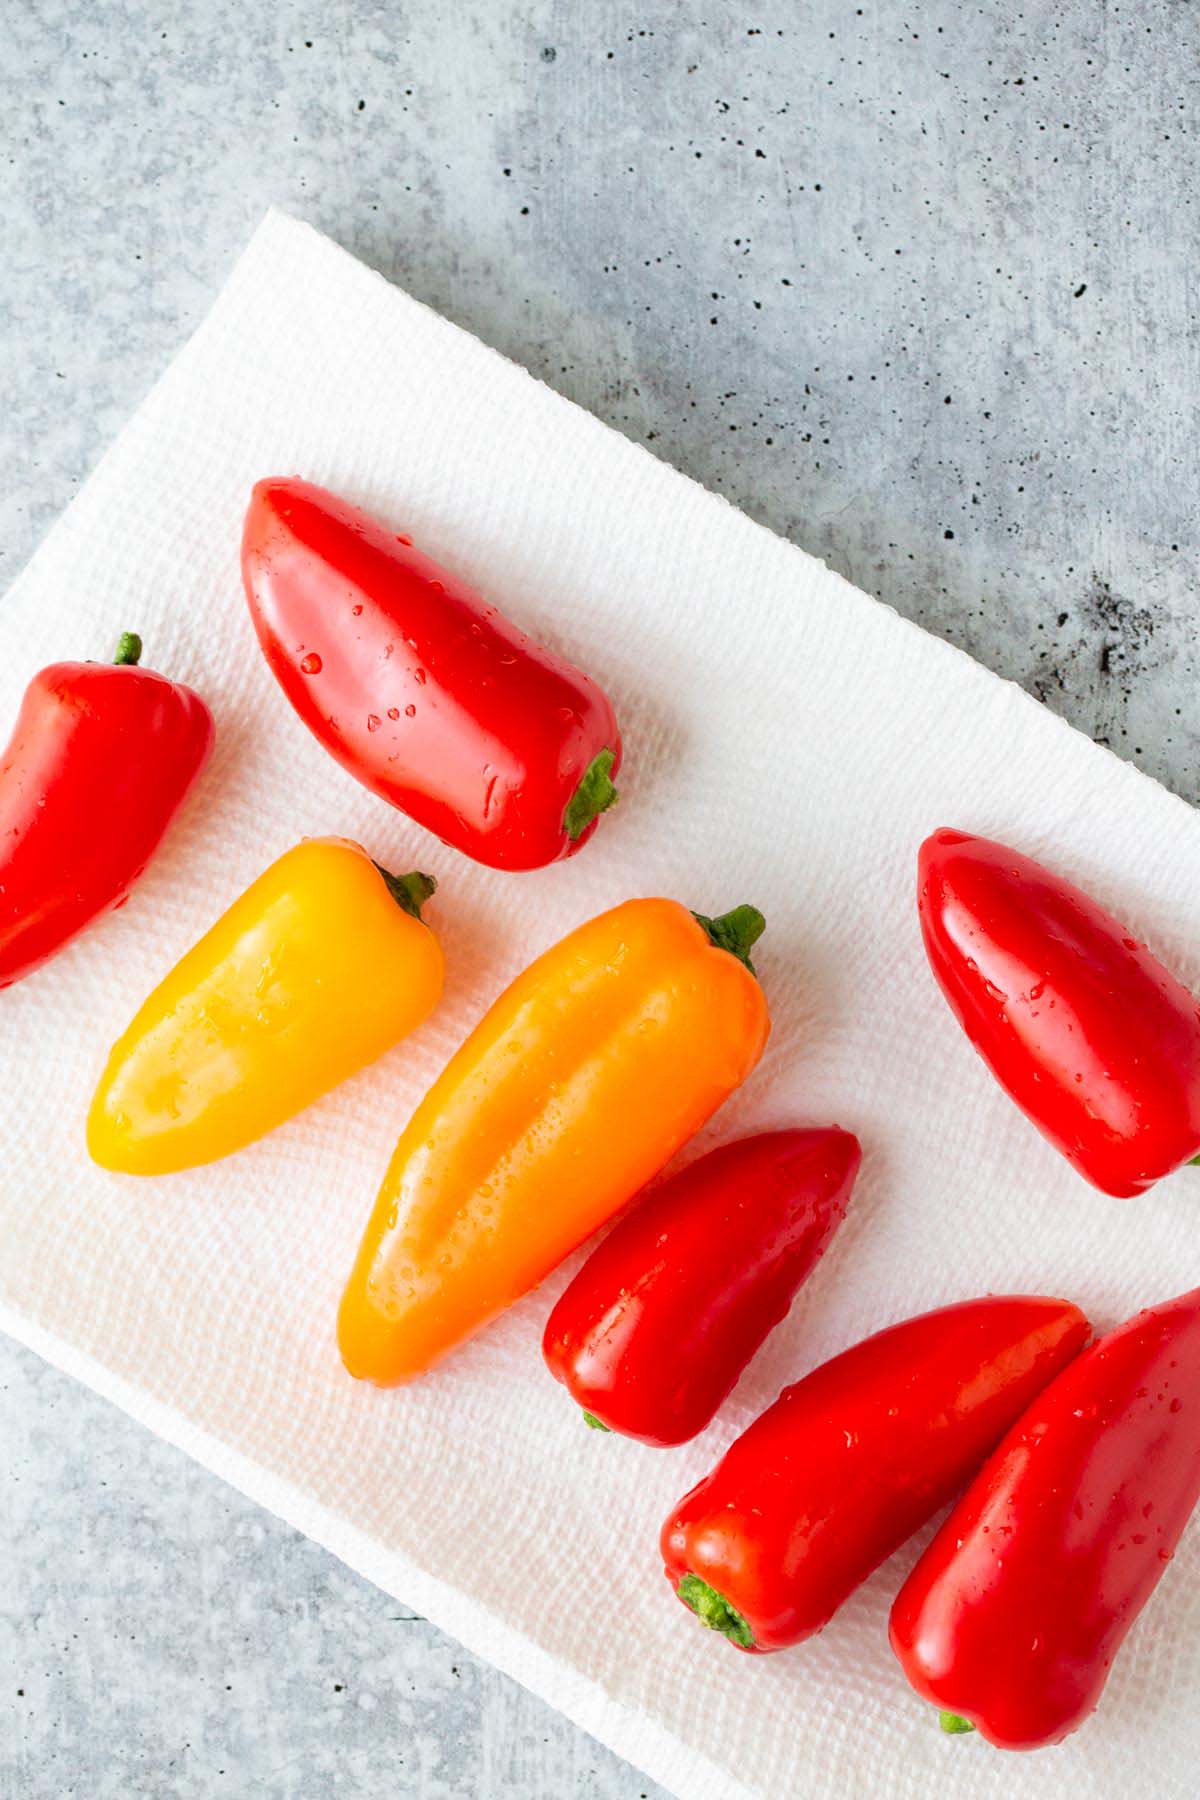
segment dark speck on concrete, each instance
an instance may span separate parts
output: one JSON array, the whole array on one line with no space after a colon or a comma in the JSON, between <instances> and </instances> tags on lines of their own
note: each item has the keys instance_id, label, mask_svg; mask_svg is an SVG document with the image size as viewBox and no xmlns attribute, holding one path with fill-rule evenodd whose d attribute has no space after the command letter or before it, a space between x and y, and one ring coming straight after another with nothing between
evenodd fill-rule
<instances>
[{"instance_id":1,"label":"dark speck on concrete","mask_svg":"<svg viewBox=\"0 0 1200 1800\"><path fill-rule=\"evenodd\" d=\"M1109 580L1094 572L1074 608L1056 613L1056 628L1061 632L1072 624L1071 635L1041 653L1029 684L1036 696L1062 710L1085 702L1096 721L1094 736L1115 746L1128 731L1126 719L1141 682L1164 667L1167 657L1159 641L1158 624L1153 609L1115 591Z\"/></svg>"}]
</instances>

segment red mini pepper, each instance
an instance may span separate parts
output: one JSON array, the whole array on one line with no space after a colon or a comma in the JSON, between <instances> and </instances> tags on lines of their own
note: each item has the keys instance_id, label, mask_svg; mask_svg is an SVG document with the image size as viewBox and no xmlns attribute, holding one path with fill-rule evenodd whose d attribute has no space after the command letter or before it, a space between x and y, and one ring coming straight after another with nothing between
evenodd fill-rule
<instances>
[{"instance_id":1,"label":"red mini pepper","mask_svg":"<svg viewBox=\"0 0 1200 1800\"><path fill-rule=\"evenodd\" d=\"M953 1510L898 1594L891 1616L892 1645L915 1690L944 1709L943 1728L954 1732L976 1726L995 1746L1026 1750L1060 1741L1095 1710L1120 1645L1163 1574L1200 1495L1200 1301L1199 1289L1143 1312L1096 1343L1037 1397Z\"/></svg>"},{"instance_id":2,"label":"red mini pepper","mask_svg":"<svg viewBox=\"0 0 1200 1800\"><path fill-rule=\"evenodd\" d=\"M242 556L245 589L261 648L294 709L330 752L368 788L477 861L509 871L539 867L576 853L593 833L599 814L614 802L622 745L610 701L593 680L522 633L474 591L381 523L310 482L273 478L256 484L245 521Z\"/></svg>"},{"instance_id":3,"label":"red mini pepper","mask_svg":"<svg viewBox=\"0 0 1200 1800\"><path fill-rule=\"evenodd\" d=\"M678 1445L704 1429L825 1249L846 1209L862 1154L856 1138L836 1128L783 1130L751 1136L717 1148L663 1182L629 1212L590 1256L559 1299L547 1322L542 1347L547 1366L583 1408L588 1422L657 1445Z\"/></svg>"},{"instance_id":4,"label":"red mini pepper","mask_svg":"<svg viewBox=\"0 0 1200 1800\"><path fill-rule=\"evenodd\" d=\"M1029 858L996 842L943 828L923 843L919 860L919 914L932 971L961 1025L1006 1092L1082 1175L1107 1194L1135 1195L1200 1152L1200 1010L1195 999L1128 930L1079 889Z\"/></svg>"},{"instance_id":5,"label":"red mini pepper","mask_svg":"<svg viewBox=\"0 0 1200 1800\"><path fill-rule=\"evenodd\" d=\"M48 959L99 914L121 904L149 860L210 753L214 726L207 705L190 689L137 666L142 642L129 632L120 638L115 663L69 662L49 666L33 677L26 691L12 737L0 760L0 988L6 987Z\"/></svg>"},{"instance_id":6,"label":"red mini pepper","mask_svg":"<svg viewBox=\"0 0 1200 1800\"><path fill-rule=\"evenodd\" d=\"M666 1575L685 1604L743 1651L782 1650L820 1631L855 1588L954 1495L1036 1394L1082 1347L1090 1331L1083 1313L1065 1301L1038 1297L988 1297L940 1309L886 1329L829 1361L783 1393L733 1444L714 1470L685 1497L662 1527L661 1546Z\"/></svg>"}]
</instances>

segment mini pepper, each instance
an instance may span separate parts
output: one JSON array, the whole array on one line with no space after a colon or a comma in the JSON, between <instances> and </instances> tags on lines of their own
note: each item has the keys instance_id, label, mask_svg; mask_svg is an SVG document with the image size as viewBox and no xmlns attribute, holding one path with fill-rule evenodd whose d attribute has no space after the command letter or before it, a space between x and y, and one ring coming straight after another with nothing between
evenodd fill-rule
<instances>
[{"instance_id":1,"label":"mini pepper","mask_svg":"<svg viewBox=\"0 0 1200 1800\"><path fill-rule=\"evenodd\" d=\"M1083 1177L1111 1196L1135 1196L1200 1152L1200 1004L1131 931L1065 878L1001 843L943 828L924 842L919 855L919 917L930 966L957 1020L1004 1090Z\"/></svg>"},{"instance_id":2,"label":"mini pepper","mask_svg":"<svg viewBox=\"0 0 1200 1800\"><path fill-rule=\"evenodd\" d=\"M832 1127L787 1129L757 1134L720 1146L665 1180L630 1210L598 1245L560 1297L546 1324L542 1351L549 1370L582 1406L587 1423L662 1446L682 1443L704 1429L824 1252L844 1215L862 1157L857 1139L848 1132Z\"/></svg>"},{"instance_id":3,"label":"mini pepper","mask_svg":"<svg viewBox=\"0 0 1200 1800\"><path fill-rule=\"evenodd\" d=\"M148 997L112 1050L92 1103L87 1130L89 1153L102 1167L146 1176L181 1170L221 1158L262 1136L383 1053L420 1024L440 998L444 972L440 945L419 914L435 883L421 873L394 878L377 867L360 846L339 838L305 840L282 855L239 898Z\"/></svg>"},{"instance_id":4,"label":"mini pepper","mask_svg":"<svg viewBox=\"0 0 1200 1800\"><path fill-rule=\"evenodd\" d=\"M1199 1288L1142 1312L1097 1341L1034 1400L959 1501L901 1588L891 1613L891 1643L914 1689L943 1709L942 1729L953 1732L975 1728L997 1748L1029 1750L1057 1743L1086 1720L1098 1703L1122 1642L1163 1576L1200 1497L1200 1299Z\"/></svg>"},{"instance_id":5,"label":"mini pepper","mask_svg":"<svg viewBox=\"0 0 1200 1800\"><path fill-rule=\"evenodd\" d=\"M299 716L331 753L368 788L477 861L509 871L536 868L576 853L592 837L599 815L614 803L622 746L612 705L596 681L519 630L477 592L383 524L313 483L280 477L256 484L245 520L241 562L249 607L265 658Z\"/></svg>"},{"instance_id":6,"label":"mini pepper","mask_svg":"<svg viewBox=\"0 0 1200 1800\"><path fill-rule=\"evenodd\" d=\"M45 667L29 682L10 742L0 755L0 989L44 963L100 914L122 904L149 861L210 755L215 727L207 705L192 689L139 666L141 639L127 631L119 640L114 663L66 662Z\"/></svg>"},{"instance_id":7,"label":"mini pepper","mask_svg":"<svg viewBox=\"0 0 1200 1800\"><path fill-rule=\"evenodd\" d=\"M857 1586L956 1493L1034 1396L1082 1349L1090 1328L1077 1306L1052 1298L1016 1296L965 1301L892 1326L827 1362L784 1392L731 1446L714 1470L684 1497L662 1528L661 1547L667 1577L685 1605L742 1651L781 1651L820 1631Z\"/></svg>"},{"instance_id":8,"label":"mini pepper","mask_svg":"<svg viewBox=\"0 0 1200 1800\"><path fill-rule=\"evenodd\" d=\"M418 1107L397 1145L340 1306L340 1349L349 1373L387 1387L417 1375L519 1298L627 1202L744 1080L761 1056L770 1026L766 999L749 963L749 949L763 928L762 916L749 906L712 920L694 915L673 899L631 899L579 927L531 964L495 1002Z\"/></svg>"}]
</instances>

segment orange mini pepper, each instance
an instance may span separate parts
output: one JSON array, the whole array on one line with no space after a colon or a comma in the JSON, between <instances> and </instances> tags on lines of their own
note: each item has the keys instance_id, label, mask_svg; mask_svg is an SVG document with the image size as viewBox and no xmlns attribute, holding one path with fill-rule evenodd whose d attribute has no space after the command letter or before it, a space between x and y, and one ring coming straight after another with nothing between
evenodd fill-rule
<instances>
[{"instance_id":1,"label":"orange mini pepper","mask_svg":"<svg viewBox=\"0 0 1200 1800\"><path fill-rule=\"evenodd\" d=\"M536 960L496 1001L420 1104L396 1147L340 1307L339 1344L349 1373L387 1387L413 1378L512 1304L630 1200L752 1071L770 1031L766 999L749 963L749 950L763 928L762 916L749 906L709 921L667 898L631 899L576 929Z\"/></svg>"},{"instance_id":2,"label":"orange mini pepper","mask_svg":"<svg viewBox=\"0 0 1200 1800\"><path fill-rule=\"evenodd\" d=\"M152 992L110 1054L88 1120L88 1150L101 1167L138 1174L162 1174L213 1161L254 1141L372 1061L419 1025L439 999L443 980L443 952L419 912L435 885L427 875L389 876L358 845L341 839L314 839L295 845L258 877Z\"/></svg>"}]
</instances>

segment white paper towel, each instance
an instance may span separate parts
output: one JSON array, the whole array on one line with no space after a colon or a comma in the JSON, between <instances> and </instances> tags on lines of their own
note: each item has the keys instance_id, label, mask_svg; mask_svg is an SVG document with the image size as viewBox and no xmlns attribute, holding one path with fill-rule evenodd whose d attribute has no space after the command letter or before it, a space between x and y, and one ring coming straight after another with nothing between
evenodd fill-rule
<instances>
[{"instance_id":1,"label":"white paper towel","mask_svg":"<svg viewBox=\"0 0 1200 1800\"><path fill-rule=\"evenodd\" d=\"M0 1324L446 1627L682 1795L849 1796L1194 1796L1200 1752L1200 1533L1192 1532L1120 1662L1098 1717L1064 1748L1007 1758L977 1739L944 1739L886 1647L886 1610L916 1545L871 1580L816 1642L771 1659L746 1659L689 1620L660 1575L656 1534L665 1511L784 1382L881 1325L956 1297L1010 1289L1068 1294L1102 1325L1200 1280L1200 1172L1183 1172L1139 1202L1091 1192L1006 1102L954 1024L926 968L916 924L913 859L922 836L945 822L1008 839L1087 884L1192 983L1200 982L1200 824L1184 804L1001 682L613 433L296 222L271 214L207 318L13 588L3 609L0 718L11 719L27 676L51 659L108 655L122 628L144 635L146 664L197 686L218 719L215 763L130 903L0 1000ZM591 1433L540 1363L539 1331L566 1270L422 1383L386 1394L350 1382L333 1345L335 1302L395 1137L426 1085L496 993L531 957L582 919L630 894L667 893L708 914L750 899L769 919L756 959L775 1019L763 1066L687 1154L751 1127L836 1120L862 1136L864 1169L841 1237L711 1430L679 1453ZM257 651L237 573L240 520L254 479L294 471L387 517L607 685L624 726L623 802L576 861L508 877L476 867L429 838L342 773L293 716ZM358 837L384 865L431 868L443 884L429 915L448 955L446 1001L416 1037L260 1145L216 1167L149 1183L100 1173L83 1151L84 1112L109 1044L149 988L263 866L303 834Z\"/></svg>"}]
</instances>

